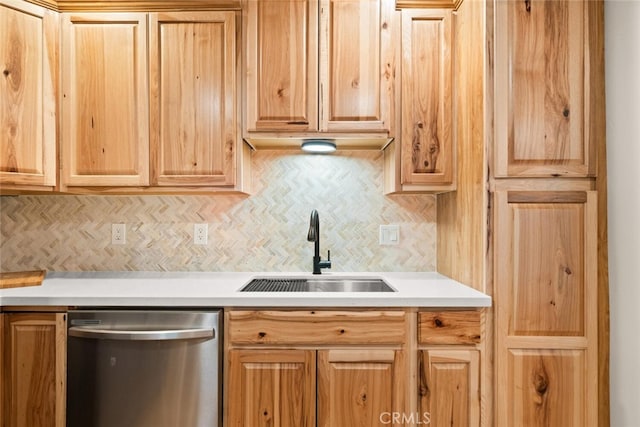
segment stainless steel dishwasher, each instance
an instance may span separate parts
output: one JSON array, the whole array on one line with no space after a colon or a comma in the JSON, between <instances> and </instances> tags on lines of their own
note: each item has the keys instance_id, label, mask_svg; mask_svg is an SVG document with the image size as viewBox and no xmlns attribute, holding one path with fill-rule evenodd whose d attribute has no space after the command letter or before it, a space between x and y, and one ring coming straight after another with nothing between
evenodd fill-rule
<instances>
[{"instance_id":1,"label":"stainless steel dishwasher","mask_svg":"<svg viewBox=\"0 0 640 427\"><path fill-rule=\"evenodd\" d=\"M220 425L221 403L220 381L221 365L221 311L78 310L69 312L67 371L67 427L216 427Z\"/></svg>"}]
</instances>

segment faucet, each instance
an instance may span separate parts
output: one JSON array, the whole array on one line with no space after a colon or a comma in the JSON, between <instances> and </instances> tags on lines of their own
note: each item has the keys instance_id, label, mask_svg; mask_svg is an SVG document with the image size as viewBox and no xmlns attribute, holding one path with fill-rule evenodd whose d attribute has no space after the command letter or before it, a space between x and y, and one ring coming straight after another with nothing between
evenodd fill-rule
<instances>
[{"instance_id":1,"label":"faucet","mask_svg":"<svg viewBox=\"0 0 640 427\"><path fill-rule=\"evenodd\" d=\"M322 261L320 255L320 243L319 220L318 212L314 209L311 213L310 224L307 239L310 242L315 242L315 248L313 260L313 274L321 274L321 269L326 268L331 268L330 251L328 251L327 261Z\"/></svg>"}]
</instances>

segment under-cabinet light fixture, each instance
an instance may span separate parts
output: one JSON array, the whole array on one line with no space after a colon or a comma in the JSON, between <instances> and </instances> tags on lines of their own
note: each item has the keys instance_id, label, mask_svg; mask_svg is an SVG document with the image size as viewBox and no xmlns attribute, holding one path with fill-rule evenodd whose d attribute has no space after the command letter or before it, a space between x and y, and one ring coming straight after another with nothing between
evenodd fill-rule
<instances>
[{"instance_id":1,"label":"under-cabinet light fixture","mask_svg":"<svg viewBox=\"0 0 640 427\"><path fill-rule=\"evenodd\" d=\"M301 148L303 151L311 153L326 154L336 151L336 145L334 141L327 139L309 139L302 142Z\"/></svg>"}]
</instances>

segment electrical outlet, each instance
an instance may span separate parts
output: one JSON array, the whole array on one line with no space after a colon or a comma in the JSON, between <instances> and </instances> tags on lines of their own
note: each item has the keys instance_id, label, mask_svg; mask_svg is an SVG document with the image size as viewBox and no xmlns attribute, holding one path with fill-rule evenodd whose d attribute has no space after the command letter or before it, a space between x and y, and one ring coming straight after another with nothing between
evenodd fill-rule
<instances>
[{"instance_id":1,"label":"electrical outlet","mask_svg":"<svg viewBox=\"0 0 640 427\"><path fill-rule=\"evenodd\" d=\"M380 225L379 234L379 245L398 245L400 240L399 231L399 225Z\"/></svg>"},{"instance_id":2,"label":"electrical outlet","mask_svg":"<svg viewBox=\"0 0 640 427\"><path fill-rule=\"evenodd\" d=\"M126 244L126 225L122 223L116 224L112 224L111 244L116 245L122 245Z\"/></svg>"},{"instance_id":3,"label":"electrical outlet","mask_svg":"<svg viewBox=\"0 0 640 427\"><path fill-rule=\"evenodd\" d=\"M207 245L208 239L208 223L195 223L194 226L194 233L193 240L194 244L199 245Z\"/></svg>"}]
</instances>

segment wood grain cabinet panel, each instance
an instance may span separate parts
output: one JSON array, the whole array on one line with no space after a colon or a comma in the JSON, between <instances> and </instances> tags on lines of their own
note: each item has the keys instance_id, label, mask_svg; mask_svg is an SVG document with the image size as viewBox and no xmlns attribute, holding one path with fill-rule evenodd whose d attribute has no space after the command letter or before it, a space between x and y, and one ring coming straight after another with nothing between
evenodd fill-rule
<instances>
[{"instance_id":1,"label":"wood grain cabinet panel","mask_svg":"<svg viewBox=\"0 0 640 427\"><path fill-rule=\"evenodd\" d=\"M457 78L466 75L468 65L462 61L458 64L453 59L456 43L454 34L465 34L466 27L454 29L454 16L451 9L403 9L401 13L401 74L400 87L401 99L397 100L400 107L400 127L397 138L384 148L384 193L409 192L442 192L454 190L456 185L455 142L453 127L453 70L455 65ZM466 110L460 107L463 117Z\"/></svg>"},{"instance_id":2,"label":"wood grain cabinet panel","mask_svg":"<svg viewBox=\"0 0 640 427\"><path fill-rule=\"evenodd\" d=\"M226 424L230 427L316 427L316 352L309 350L230 350L229 355L230 366L229 381L231 386L227 387L226 399L229 403L229 418Z\"/></svg>"},{"instance_id":3,"label":"wood grain cabinet panel","mask_svg":"<svg viewBox=\"0 0 640 427\"><path fill-rule=\"evenodd\" d=\"M150 19L151 155L152 185L234 185L235 179L237 134L236 109L236 53L235 12L196 12L150 13Z\"/></svg>"},{"instance_id":4,"label":"wood grain cabinet panel","mask_svg":"<svg viewBox=\"0 0 640 427\"><path fill-rule=\"evenodd\" d=\"M453 184L454 151L453 145L452 122L453 118L452 59L453 39L451 10L402 10L402 104L401 133L402 155L402 184Z\"/></svg>"},{"instance_id":5,"label":"wood grain cabinet panel","mask_svg":"<svg viewBox=\"0 0 640 427\"><path fill-rule=\"evenodd\" d=\"M286 131L312 131L318 128L318 1L314 0L295 1L265 0L263 1L249 1L247 5L247 121L246 127L250 132L275 130Z\"/></svg>"},{"instance_id":6,"label":"wood grain cabinet panel","mask_svg":"<svg viewBox=\"0 0 640 427\"><path fill-rule=\"evenodd\" d=\"M587 373L585 350L531 350L509 349L508 375L504 394L510 396L503 406L505 411L497 416L498 426L548 426L577 427L597 425L597 421L589 417L586 390L587 376L594 376L595 372Z\"/></svg>"},{"instance_id":7,"label":"wood grain cabinet panel","mask_svg":"<svg viewBox=\"0 0 640 427\"><path fill-rule=\"evenodd\" d=\"M597 315L597 194L592 191L535 192L501 191L495 194L496 206L495 222L496 346L497 385L496 392L496 418L498 426L528 425L563 426L567 425L586 426L597 425L597 405L584 403L597 401L598 320Z\"/></svg>"},{"instance_id":8,"label":"wood grain cabinet panel","mask_svg":"<svg viewBox=\"0 0 640 427\"><path fill-rule=\"evenodd\" d=\"M394 42L396 29L394 4L392 0L301 0L283 1L270 0L257 2L249 1L247 7L246 127L244 132L256 137L303 135L312 136L318 133L365 135L370 133L388 135L394 132L396 53Z\"/></svg>"},{"instance_id":9,"label":"wood grain cabinet panel","mask_svg":"<svg viewBox=\"0 0 640 427\"><path fill-rule=\"evenodd\" d=\"M421 344L443 344L456 345L467 344L471 345L480 343L481 337L481 311L430 311L418 313L418 342Z\"/></svg>"},{"instance_id":10,"label":"wood grain cabinet panel","mask_svg":"<svg viewBox=\"0 0 640 427\"><path fill-rule=\"evenodd\" d=\"M318 427L340 427L385 425L380 421L384 414L401 413L403 409L401 400L402 394L396 391L397 384L403 380L404 376L394 350L370 350L366 349L350 350L332 350L318 351Z\"/></svg>"},{"instance_id":11,"label":"wood grain cabinet panel","mask_svg":"<svg viewBox=\"0 0 640 427\"><path fill-rule=\"evenodd\" d=\"M24 185L29 186L52 187L56 185L56 142L57 138L56 105L58 37L58 15L54 12L29 3L17 0L1 0L0 6L0 98L0 186Z\"/></svg>"},{"instance_id":12,"label":"wood grain cabinet panel","mask_svg":"<svg viewBox=\"0 0 640 427\"><path fill-rule=\"evenodd\" d=\"M9 427L63 427L67 424L65 418L66 370L66 313L5 313L0 316L2 323L2 384L2 425Z\"/></svg>"},{"instance_id":13,"label":"wood grain cabinet panel","mask_svg":"<svg viewBox=\"0 0 640 427\"><path fill-rule=\"evenodd\" d=\"M496 104L495 117L496 127L495 176L590 176L595 174L595 143L589 135L590 112L589 42L588 1L530 0L526 1L500 0L496 2L496 80Z\"/></svg>"},{"instance_id":14,"label":"wood grain cabinet panel","mask_svg":"<svg viewBox=\"0 0 640 427\"><path fill-rule=\"evenodd\" d=\"M229 426L311 427L374 426L391 424L393 414L408 413L413 371L409 369L408 332L410 328L405 311L356 310L352 311L326 310L302 311L232 310L225 313L227 337L227 372L225 386L225 410ZM375 338L377 331L382 331L382 339ZM389 331L393 331L393 341L389 341Z\"/></svg>"},{"instance_id":15,"label":"wood grain cabinet panel","mask_svg":"<svg viewBox=\"0 0 640 427\"><path fill-rule=\"evenodd\" d=\"M595 192L501 192L496 195L498 203L498 243L496 250L497 260L501 260L497 270L497 284L503 313L501 317L508 336L566 336L585 337L587 332L587 313L594 308L596 257L595 237L597 233L597 225L595 219Z\"/></svg>"},{"instance_id":16,"label":"wood grain cabinet panel","mask_svg":"<svg viewBox=\"0 0 640 427\"><path fill-rule=\"evenodd\" d=\"M436 427L453 426L480 426L479 350L471 349L420 350L419 363L420 367L419 372L420 377L419 394L419 419L421 423Z\"/></svg>"},{"instance_id":17,"label":"wood grain cabinet panel","mask_svg":"<svg viewBox=\"0 0 640 427\"><path fill-rule=\"evenodd\" d=\"M402 344L406 339L406 314L402 311L382 311L374 310L358 312L354 311L326 311L316 310L298 311L236 310L229 313L230 326L228 339L232 344L241 345L251 344L268 345L309 345L328 344L332 345L355 344Z\"/></svg>"},{"instance_id":18,"label":"wood grain cabinet panel","mask_svg":"<svg viewBox=\"0 0 640 427\"><path fill-rule=\"evenodd\" d=\"M321 2L320 74L322 106L320 112L322 129L330 132L351 131L390 132L391 119L394 90L394 67L395 63L392 32L393 28L393 2L386 0L326 0Z\"/></svg>"},{"instance_id":19,"label":"wood grain cabinet panel","mask_svg":"<svg viewBox=\"0 0 640 427\"><path fill-rule=\"evenodd\" d=\"M137 186L149 184L149 144L147 46L147 15L142 13L75 13L62 15L62 166L64 183L69 186Z\"/></svg>"}]
</instances>

